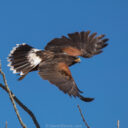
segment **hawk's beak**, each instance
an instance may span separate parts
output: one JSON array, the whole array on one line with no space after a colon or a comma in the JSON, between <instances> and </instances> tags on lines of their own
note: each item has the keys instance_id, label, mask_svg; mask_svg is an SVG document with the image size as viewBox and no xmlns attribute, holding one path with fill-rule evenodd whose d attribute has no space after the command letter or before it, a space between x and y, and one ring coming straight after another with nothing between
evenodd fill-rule
<instances>
[{"instance_id":1,"label":"hawk's beak","mask_svg":"<svg viewBox=\"0 0 128 128\"><path fill-rule=\"evenodd\" d=\"M78 59L75 59L76 64L77 63L81 62L80 58L76 58Z\"/></svg>"}]
</instances>

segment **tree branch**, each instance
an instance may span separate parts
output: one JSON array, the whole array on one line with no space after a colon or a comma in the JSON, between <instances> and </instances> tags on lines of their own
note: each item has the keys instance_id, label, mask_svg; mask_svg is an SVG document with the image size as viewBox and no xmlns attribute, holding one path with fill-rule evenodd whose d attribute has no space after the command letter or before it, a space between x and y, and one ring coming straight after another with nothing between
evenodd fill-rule
<instances>
[{"instance_id":1,"label":"tree branch","mask_svg":"<svg viewBox=\"0 0 128 128\"><path fill-rule=\"evenodd\" d=\"M23 109L25 110L23 111L25 111L29 114L33 121L36 127L36 128L40 128L40 126L37 120L32 111L27 108L27 107L14 95L12 91L11 93L16 103ZM0 84L0 87L8 93L7 89L4 85Z\"/></svg>"},{"instance_id":2,"label":"tree branch","mask_svg":"<svg viewBox=\"0 0 128 128\"><path fill-rule=\"evenodd\" d=\"M83 115L80 107L79 104L77 106L81 115L82 118L84 123L87 128L90 128Z\"/></svg>"},{"instance_id":3,"label":"tree branch","mask_svg":"<svg viewBox=\"0 0 128 128\"><path fill-rule=\"evenodd\" d=\"M7 122L6 120L5 127L6 128L7 128Z\"/></svg>"},{"instance_id":4,"label":"tree branch","mask_svg":"<svg viewBox=\"0 0 128 128\"><path fill-rule=\"evenodd\" d=\"M117 128L119 128L119 120L117 120Z\"/></svg>"},{"instance_id":5,"label":"tree branch","mask_svg":"<svg viewBox=\"0 0 128 128\"><path fill-rule=\"evenodd\" d=\"M17 108L14 100L10 90L8 86L6 78L4 73L1 68L1 61L0 63L0 74L2 75L5 86L9 95L11 101L13 105L15 111L18 119L20 123L23 128L27 128L26 127L21 118Z\"/></svg>"},{"instance_id":6,"label":"tree branch","mask_svg":"<svg viewBox=\"0 0 128 128\"><path fill-rule=\"evenodd\" d=\"M25 111L29 114L33 121L36 127L36 128L40 128L40 126L37 120L32 111L27 108L13 93L14 92L11 92L8 86L6 78L4 72L2 70L1 65L1 61L0 64L0 74L2 75L4 82L5 86L1 84L0 85L1 88L8 93L14 108L20 123L23 128L27 128L26 127L22 121L17 108L16 107L16 106L15 102L23 109ZM14 103L14 99L15 101Z\"/></svg>"},{"instance_id":7,"label":"tree branch","mask_svg":"<svg viewBox=\"0 0 128 128\"><path fill-rule=\"evenodd\" d=\"M0 74L2 75L4 82L5 86L1 84L0 85L1 88L8 93L14 108L20 123L23 128L27 128L26 127L22 121L21 117L20 116L17 108L16 107L16 106L15 102L23 109L25 111L29 114L33 121L36 127L36 128L40 128L40 126L37 120L32 111L27 108L13 93L14 92L11 92L8 86L6 78L4 72L2 71L1 64L1 60L0 63ZM14 103L14 99L15 101Z\"/></svg>"}]
</instances>

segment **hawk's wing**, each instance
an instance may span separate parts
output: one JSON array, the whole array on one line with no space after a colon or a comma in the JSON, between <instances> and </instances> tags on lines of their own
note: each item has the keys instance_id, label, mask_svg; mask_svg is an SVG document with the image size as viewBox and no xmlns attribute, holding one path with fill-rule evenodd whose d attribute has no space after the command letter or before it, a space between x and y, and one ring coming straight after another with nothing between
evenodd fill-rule
<instances>
[{"instance_id":1,"label":"hawk's wing","mask_svg":"<svg viewBox=\"0 0 128 128\"><path fill-rule=\"evenodd\" d=\"M73 79L71 75L71 73L68 67L65 63L61 62L60 62L56 64L48 64L41 62L43 63L40 63L39 67L38 71L39 69L39 74L43 79L47 80L58 87L59 89L65 93L68 93L68 95L76 97L78 97L82 100L86 102L89 102L93 100L93 98L86 98L80 95L81 91L78 88Z\"/></svg>"},{"instance_id":2,"label":"hawk's wing","mask_svg":"<svg viewBox=\"0 0 128 128\"><path fill-rule=\"evenodd\" d=\"M45 48L45 50L49 50L55 52L63 52L73 56L81 56L87 58L92 57L94 55L98 54L102 52L102 48L103 48L108 45L107 44L108 39L106 38L103 39L103 37L106 35L101 35L96 37L96 34L98 33L94 33L90 35L89 36L90 32L91 31L84 32L85 31L81 32L77 32L69 34L68 33L68 37L63 36L60 38L56 38L49 42Z\"/></svg>"}]
</instances>

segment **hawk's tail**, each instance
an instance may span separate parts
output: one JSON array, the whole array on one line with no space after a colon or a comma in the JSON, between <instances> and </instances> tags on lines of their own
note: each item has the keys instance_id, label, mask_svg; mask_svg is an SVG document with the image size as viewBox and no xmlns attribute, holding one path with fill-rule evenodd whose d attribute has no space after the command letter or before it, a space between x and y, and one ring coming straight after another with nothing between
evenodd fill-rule
<instances>
[{"instance_id":1,"label":"hawk's tail","mask_svg":"<svg viewBox=\"0 0 128 128\"><path fill-rule=\"evenodd\" d=\"M19 73L20 77L21 76L19 80L23 79L27 73L33 70L41 61L42 60L38 53L43 51L34 48L28 45L23 43L24 44L17 44L16 47L13 48L10 53L8 59L9 63L8 65L13 72L14 73Z\"/></svg>"}]
</instances>

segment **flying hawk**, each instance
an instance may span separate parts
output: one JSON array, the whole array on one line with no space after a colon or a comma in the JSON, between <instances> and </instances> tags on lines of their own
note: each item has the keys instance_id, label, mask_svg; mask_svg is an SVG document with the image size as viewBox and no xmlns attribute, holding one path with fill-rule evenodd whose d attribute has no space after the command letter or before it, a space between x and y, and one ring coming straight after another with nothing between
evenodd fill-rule
<instances>
[{"instance_id":1,"label":"flying hawk","mask_svg":"<svg viewBox=\"0 0 128 128\"><path fill-rule=\"evenodd\" d=\"M87 32L81 31L83 32L77 32L68 34L68 36L63 36L60 38L56 38L50 41L47 45L44 50L40 50L32 47L27 44L23 43L24 44L17 44L11 51L9 55L8 60L10 62L8 65L13 72L14 73L19 73L20 77L19 80L21 80L30 72L38 70L39 71L39 75L45 80L47 80L51 83L55 85L62 91L70 96L78 97L82 100L86 102L91 102L94 98L83 97L81 94L82 93L77 86L73 78L69 69L69 67L79 62L80 62L80 58L77 56L81 56L85 58L89 58L102 52L102 48L106 47L108 39L103 37L106 35L95 36L98 34L94 33L90 34L90 31L85 31Z\"/></svg>"}]
</instances>

